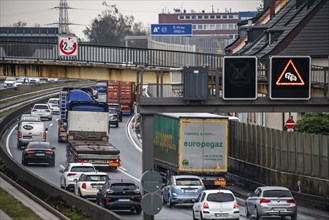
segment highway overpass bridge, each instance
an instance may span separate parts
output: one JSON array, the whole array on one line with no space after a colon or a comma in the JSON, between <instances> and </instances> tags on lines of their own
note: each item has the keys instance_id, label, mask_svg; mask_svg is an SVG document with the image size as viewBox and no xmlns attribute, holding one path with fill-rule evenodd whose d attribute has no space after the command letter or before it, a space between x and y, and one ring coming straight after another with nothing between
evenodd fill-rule
<instances>
[{"instance_id":1,"label":"highway overpass bridge","mask_svg":"<svg viewBox=\"0 0 329 220\"><path fill-rule=\"evenodd\" d=\"M180 68L184 66L208 66L210 70L209 77L209 85L216 89L216 83L221 88L222 62L223 55L191 52L149 49L106 46L82 43L79 44L79 54L75 57L59 57L58 45L50 43L7 42L0 42L0 76L13 76L17 77L22 76L65 78L74 78L98 80L114 80L131 81L150 85L155 84L168 84L173 92L167 92L166 95L171 96L176 96L181 92L182 84ZM326 96L328 89L328 67L320 67L312 66L312 73L311 77L312 87L312 96ZM267 65L269 61L263 60L259 60L258 81L258 92L261 94L267 94L268 77L269 71Z\"/></svg>"}]
</instances>

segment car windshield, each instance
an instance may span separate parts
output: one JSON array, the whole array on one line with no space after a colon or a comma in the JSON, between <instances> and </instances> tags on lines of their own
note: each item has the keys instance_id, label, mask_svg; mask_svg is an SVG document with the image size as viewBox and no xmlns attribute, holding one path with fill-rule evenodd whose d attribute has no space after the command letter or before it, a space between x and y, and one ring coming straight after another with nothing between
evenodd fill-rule
<instances>
[{"instance_id":1,"label":"car windshield","mask_svg":"<svg viewBox=\"0 0 329 220\"><path fill-rule=\"evenodd\" d=\"M176 185L185 186L198 186L202 185L200 180L199 179L189 178L182 178L180 179L176 179Z\"/></svg>"},{"instance_id":2,"label":"car windshield","mask_svg":"<svg viewBox=\"0 0 329 220\"><path fill-rule=\"evenodd\" d=\"M71 170L73 172L95 172L95 169L93 167L87 166L89 167L85 166L74 166L76 167L72 167Z\"/></svg>"},{"instance_id":3,"label":"car windshield","mask_svg":"<svg viewBox=\"0 0 329 220\"><path fill-rule=\"evenodd\" d=\"M58 103L58 100L49 100L49 103L52 104L58 105L59 101Z\"/></svg>"},{"instance_id":4,"label":"car windshield","mask_svg":"<svg viewBox=\"0 0 329 220\"><path fill-rule=\"evenodd\" d=\"M105 181L109 179L110 178L106 175L88 175L87 177L86 175L85 181Z\"/></svg>"},{"instance_id":5,"label":"car windshield","mask_svg":"<svg viewBox=\"0 0 329 220\"><path fill-rule=\"evenodd\" d=\"M109 109L109 113L115 114L116 113L117 113L116 109Z\"/></svg>"},{"instance_id":6,"label":"car windshield","mask_svg":"<svg viewBox=\"0 0 329 220\"><path fill-rule=\"evenodd\" d=\"M30 148L46 149L51 149L50 145L42 144L31 144L27 147Z\"/></svg>"},{"instance_id":7,"label":"car windshield","mask_svg":"<svg viewBox=\"0 0 329 220\"><path fill-rule=\"evenodd\" d=\"M228 193L210 193L207 197L207 201L214 202L229 202L234 201L234 198L232 194Z\"/></svg>"},{"instance_id":8,"label":"car windshield","mask_svg":"<svg viewBox=\"0 0 329 220\"><path fill-rule=\"evenodd\" d=\"M285 190L267 190L263 192L263 197L292 197L291 193L289 191Z\"/></svg>"},{"instance_id":9,"label":"car windshield","mask_svg":"<svg viewBox=\"0 0 329 220\"><path fill-rule=\"evenodd\" d=\"M136 189L136 188L135 184L131 183L126 183L122 182L124 183L116 183L112 184L110 188L114 190L120 190L124 189L128 190L128 189L132 190Z\"/></svg>"},{"instance_id":10,"label":"car windshield","mask_svg":"<svg viewBox=\"0 0 329 220\"><path fill-rule=\"evenodd\" d=\"M48 109L48 106L46 105L38 105L34 106L34 109Z\"/></svg>"},{"instance_id":11,"label":"car windshield","mask_svg":"<svg viewBox=\"0 0 329 220\"><path fill-rule=\"evenodd\" d=\"M40 118L36 116L22 116L21 119L23 121L33 121L37 122L40 121Z\"/></svg>"},{"instance_id":12,"label":"car windshield","mask_svg":"<svg viewBox=\"0 0 329 220\"><path fill-rule=\"evenodd\" d=\"M7 78L6 81L16 81L16 79L14 78Z\"/></svg>"}]
</instances>

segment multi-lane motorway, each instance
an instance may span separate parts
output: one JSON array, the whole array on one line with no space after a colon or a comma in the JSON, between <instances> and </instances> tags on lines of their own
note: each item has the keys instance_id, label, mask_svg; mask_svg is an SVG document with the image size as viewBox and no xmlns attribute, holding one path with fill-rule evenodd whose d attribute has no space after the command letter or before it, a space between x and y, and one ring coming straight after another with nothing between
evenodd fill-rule
<instances>
[{"instance_id":1,"label":"multi-lane motorway","mask_svg":"<svg viewBox=\"0 0 329 220\"><path fill-rule=\"evenodd\" d=\"M130 140L128 134L129 130L127 128L130 117L124 117L123 120L120 124L119 128L111 128L109 134L111 143L121 150L122 165L117 172L108 172L109 178L128 178L133 180L140 186L140 179L142 175L142 151L140 147ZM65 145L66 144L57 142L57 121L59 117L58 115L54 116L52 121L44 121L45 124L48 129L47 140L56 147L56 162L55 167L41 166L28 166L27 169L51 183L59 187L59 181L60 177L59 168L59 164L66 166ZM155 216L155 219L182 219L180 220L192 219L192 204L187 205L182 205L169 208L164 205L160 213ZM22 151L16 148L17 138L17 132L13 126L6 142L7 149L11 156L21 164L21 157ZM137 215L122 211L118 213L125 219L142 219L143 215ZM245 219L245 210L242 204L240 207L240 219ZM316 219L316 218L298 213L298 219ZM102 96L100 96L100 100L102 100ZM277 218L269 218L273 220Z\"/></svg>"}]
</instances>

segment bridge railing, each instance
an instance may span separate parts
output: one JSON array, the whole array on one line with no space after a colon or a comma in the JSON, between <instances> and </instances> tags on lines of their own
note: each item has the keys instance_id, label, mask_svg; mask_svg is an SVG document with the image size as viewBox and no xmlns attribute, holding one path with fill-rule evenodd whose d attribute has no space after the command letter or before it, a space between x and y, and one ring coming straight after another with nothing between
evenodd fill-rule
<instances>
[{"instance_id":1,"label":"bridge railing","mask_svg":"<svg viewBox=\"0 0 329 220\"><path fill-rule=\"evenodd\" d=\"M0 42L0 58L23 59L54 60L63 60L79 62L87 62L111 64L125 64L149 66L164 67L180 67L188 65L191 66L209 66L210 69L217 69L222 67L222 55L202 53L179 51L140 48L122 47L106 46L84 43L80 43L78 47L78 56L74 57L59 57L59 45L52 43L42 43L20 42Z\"/></svg>"}]
</instances>

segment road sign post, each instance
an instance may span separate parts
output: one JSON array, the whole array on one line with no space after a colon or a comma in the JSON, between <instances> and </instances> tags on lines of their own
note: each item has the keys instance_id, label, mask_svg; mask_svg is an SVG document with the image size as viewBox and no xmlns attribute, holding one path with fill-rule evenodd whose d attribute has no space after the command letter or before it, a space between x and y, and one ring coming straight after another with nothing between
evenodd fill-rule
<instances>
[{"instance_id":1,"label":"road sign post","mask_svg":"<svg viewBox=\"0 0 329 220\"><path fill-rule=\"evenodd\" d=\"M223 87L223 100L257 100L257 57L253 56L225 56L224 59L222 83Z\"/></svg>"},{"instance_id":2,"label":"road sign post","mask_svg":"<svg viewBox=\"0 0 329 220\"><path fill-rule=\"evenodd\" d=\"M310 92L311 83L310 85L311 62L311 58L307 56L298 56L288 57L278 56L274 56L270 58L270 68L269 95L271 100L309 100L311 96Z\"/></svg>"}]
</instances>

